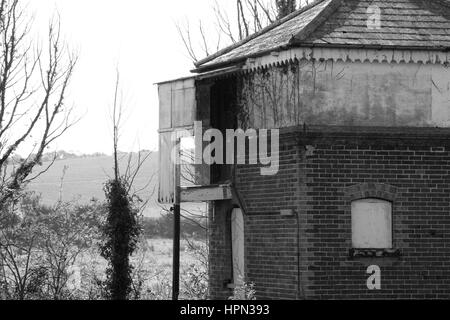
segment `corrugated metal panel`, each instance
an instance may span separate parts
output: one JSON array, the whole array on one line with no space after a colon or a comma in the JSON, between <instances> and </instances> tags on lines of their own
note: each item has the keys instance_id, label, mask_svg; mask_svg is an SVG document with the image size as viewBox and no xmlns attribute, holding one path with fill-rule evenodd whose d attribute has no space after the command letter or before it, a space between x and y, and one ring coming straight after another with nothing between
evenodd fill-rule
<instances>
[{"instance_id":1,"label":"corrugated metal panel","mask_svg":"<svg viewBox=\"0 0 450 320\"><path fill-rule=\"evenodd\" d=\"M160 130L164 130L189 126L192 126L195 120L196 110L195 78L189 78L160 84L158 87L159 96L160 118Z\"/></svg>"},{"instance_id":2,"label":"corrugated metal panel","mask_svg":"<svg viewBox=\"0 0 450 320\"><path fill-rule=\"evenodd\" d=\"M159 111L160 123L160 129L168 129L172 127L172 117L171 113L172 113L171 109L172 101L172 83L167 84L159 85L158 89L160 109Z\"/></svg>"},{"instance_id":3,"label":"corrugated metal panel","mask_svg":"<svg viewBox=\"0 0 450 320\"><path fill-rule=\"evenodd\" d=\"M196 108L195 87L195 83L194 79L190 79L186 80L180 81L172 83L172 128L191 126L195 120Z\"/></svg>"},{"instance_id":4,"label":"corrugated metal panel","mask_svg":"<svg viewBox=\"0 0 450 320\"><path fill-rule=\"evenodd\" d=\"M175 144L171 140L172 132L168 132L164 133L160 133L159 172L159 192L158 201L163 204L172 204L174 201L174 174L175 168L174 164L171 160L171 154Z\"/></svg>"}]
</instances>

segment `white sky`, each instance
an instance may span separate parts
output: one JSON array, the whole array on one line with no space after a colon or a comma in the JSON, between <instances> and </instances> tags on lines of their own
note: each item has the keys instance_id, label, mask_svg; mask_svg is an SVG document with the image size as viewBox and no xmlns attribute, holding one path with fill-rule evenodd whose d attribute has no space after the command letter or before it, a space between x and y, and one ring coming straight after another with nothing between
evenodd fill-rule
<instances>
[{"instance_id":1,"label":"white sky","mask_svg":"<svg viewBox=\"0 0 450 320\"><path fill-rule=\"evenodd\" d=\"M70 88L68 102L75 105L78 115L83 115L83 119L55 144L52 149L89 153L102 152L111 154L111 129L110 110L113 99L116 67L118 64L121 74L122 86L127 98L128 119L122 131L122 136L119 148L123 151L146 149L156 150L158 146L158 108L157 88L154 83L187 75L194 66L186 52L175 26L176 21L190 21L193 35L197 33L198 21L202 19L208 36L217 35L213 10L214 0L24 0L29 2L29 8L35 16L35 30L45 37L50 19L57 10L61 17L63 35L71 46L79 51L80 57ZM218 0L222 7L229 11L231 20L235 10L234 1L226 0ZM195 43L200 43L199 37Z\"/></svg>"},{"instance_id":2,"label":"white sky","mask_svg":"<svg viewBox=\"0 0 450 320\"><path fill-rule=\"evenodd\" d=\"M193 21L210 16L212 0L173 0L167 1L143 0L30 0L29 9L35 13L35 27L45 36L49 19L57 9L61 17L63 33L68 43L80 52L80 59L71 86L69 101L74 103L79 115L84 115L81 121L56 143L54 149L87 153L102 152L111 153L110 110L113 97L116 65L119 65L123 88L127 96L129 117L122 132L121 150L125 151L141 149L157 149L158 111L157 89L153 83L185 75L193 66L186 54L175 27L175 21L189 19Z\"/></svg>"}]
</instances>

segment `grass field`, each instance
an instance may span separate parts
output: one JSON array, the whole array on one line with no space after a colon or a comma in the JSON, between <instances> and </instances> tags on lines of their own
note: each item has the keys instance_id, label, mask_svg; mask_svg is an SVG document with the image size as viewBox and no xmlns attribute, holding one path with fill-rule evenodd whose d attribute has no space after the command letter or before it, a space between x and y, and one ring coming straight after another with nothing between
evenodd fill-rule
<instances>
[{"instance_id":1,"label":"grass field","mask_svg":"<svg viewBox=\"0 0 450 320\"><path fill-rule=\"evenodd\" d=\"M148 239L146 245L142 246L132 259L132 263L135 268L133 278L136 283L142 282L140 299L151 300L171 300L172 268L172 240L168 239ZM182 241L181 247L180 276L180 287L182 295L181 299L197 299L201 298L201 293L205 294L207 286L207 269L206 264L202 263L195 251L190 250L191 246L188 245L187 241ZM84 282L92 278L93 274L100 279L104 279L105 271L107 265L105 260L94 250L85 254L79 258L75 266L72 270L73 274L70 286L72 290L80 290L85 292L81 294L84 299L88 298L89 285ZM202 244L201 242L190 241L190 243L201 248Z\"/></svg>"},{"instance_id":2,"label":"grass field","mask_svg":"<svg viewBox=\"0 0 450 320\"><path fill-rule=\"evenodd\" d=\"M113 158L110 156L90 156L88 157L79 157L56 161L50 169L36 180L29 185L28 190L41 194L43 203L47 205L54 205L59 199L61 193L63 201L70 201L75 200L81 204L88 204L93 198L104 201L105 197L103 187L105 183L113 174ZM158 152L152 154L142 167L134 182L134 189L139 191L138 196L145 201L149 201L147 206L143 213L147 217L159 217L163 211L160 204L157 203L158 171ZM192 212L204 212L206 205L196 204L184 204L183 209ZM125 171L128 160L128 153L120 157L120 165L122 172ZM41 168L49 165L45 162ZM39 172L39 167L34 172Z\"/></svg>"},{"instance_id":3,"label":"grass field","mask_svg":"<svg viewBox=\"0 0 450 320\"><path fill-rule=\"evenodd\" d=\"M59 199L62 190L62 200L67 201L77 200L80 203L88 203L94 198L100 200L105 200L103 188L105 183L113 174L113 158L110 156L100 156L96 157L84 157L61 160L56 161L50 169L36 180L29 185L28 190L38 192L42 197L43 203L49 205L56 203ZM144 213L146 216L155 217L159 216L161 212L161 208L157 203L157 191L158 179L157 175L158 165L158 154L156 153L151 155L142 167L140 172L135 181L135 190L144 189L137 194L144 200L149 200L149 204ZM128 156L122 156L120 162L123 171L127 162ZM42 167L46 167L49 163L44 163Z\"/></svg>"}]
</instances>

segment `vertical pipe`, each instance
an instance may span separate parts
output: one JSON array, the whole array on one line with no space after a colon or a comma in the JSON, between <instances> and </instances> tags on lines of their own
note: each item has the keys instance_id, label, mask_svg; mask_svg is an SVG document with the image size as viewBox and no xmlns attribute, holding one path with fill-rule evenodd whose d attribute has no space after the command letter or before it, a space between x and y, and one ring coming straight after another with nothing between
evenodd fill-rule
<instances>
[{"instance_id":1,"label":"vertical pipe","mask_svg":"<svg viewBox=\"0 0 450 320\"><path fill-rule=\"evenodd\" d=\"M177 139L176 144L176 154L174 176L174 205L173 209L174 219L173 249L173 270L172 293L172 299L175 301L179 299L179 293L180 271L180 234L181 212L181 199L180 178L181 174L180 161L180 141L181 140Z\"/></svg>"}]
</instances>

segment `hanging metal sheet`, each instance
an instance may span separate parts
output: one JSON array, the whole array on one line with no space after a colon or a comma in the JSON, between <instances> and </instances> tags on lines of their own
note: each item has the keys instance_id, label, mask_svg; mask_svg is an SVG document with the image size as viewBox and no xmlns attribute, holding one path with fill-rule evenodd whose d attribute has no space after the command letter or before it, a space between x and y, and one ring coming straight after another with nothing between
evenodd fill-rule
<instances>
[{"instance_id":1,"label":"hanging metal sheet","mask_svg":"<svg viewBox=\"0 0 450 320\"><path fill-rule=\"evenodd\" d=\"M172 132L168 131L170 132L160 133L160 141L159 164L159 192L158 201L162 204L172 204L174 201L174 178L175 166L171 159L171 153L175 145L175 143L171 141Z\"/></svg>"}]
</instances>

